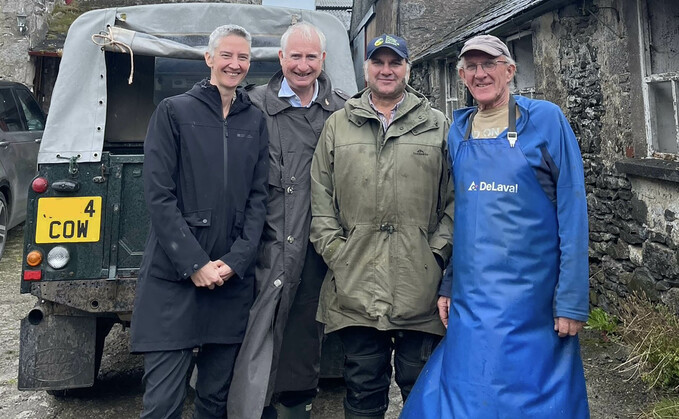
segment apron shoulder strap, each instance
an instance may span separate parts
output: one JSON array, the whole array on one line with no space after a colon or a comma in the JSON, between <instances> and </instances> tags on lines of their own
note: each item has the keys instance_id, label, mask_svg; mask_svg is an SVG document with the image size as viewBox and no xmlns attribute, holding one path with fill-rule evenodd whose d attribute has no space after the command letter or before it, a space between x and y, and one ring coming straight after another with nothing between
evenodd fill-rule
<instances>
[{"instance_id":1,"label":"apron shoulder strap","mask_svg":"<svg viewBox=\"0 0 679 419\"><path fill-rule=\"evenodd\" d=\"M510 94L509 100L508 125L507 138L511 147L514 147L518 137L516 130L516 102L514 96Z\"/></svg>"},{"instance_id":2,"label":"apron shoulder strap","mask_svg":"<svg viewBox=\"0 0 679 419\"><path fill-rule=\"evenodd\" d=\"M514 147L518 137L516 130L516 102L514 96L510 94L508 106L509 107L508 118L508 128L507 137L511 147ZM478 112L478 108L470 114L468 124L463 140L467 141L470 137L471 132L474 118Z\"/></svg>"},{"instance_id":3,"label":"apron shoulder strap","mask_svg":"<svg viewBox=\"0 0 679 419\"><path fill-rule=\"evenodd\" d=\"M470 137L471 132L474 118L478 112L478 108L477 107L470 115L468 119L468 124L463 140L467 141Z\"/></svg>"}]
</instances>

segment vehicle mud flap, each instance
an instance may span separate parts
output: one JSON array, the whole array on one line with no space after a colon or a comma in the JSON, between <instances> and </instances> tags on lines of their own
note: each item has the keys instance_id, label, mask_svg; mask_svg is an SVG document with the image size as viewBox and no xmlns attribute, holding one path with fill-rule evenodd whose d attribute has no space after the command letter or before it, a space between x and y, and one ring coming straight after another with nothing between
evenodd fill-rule
<instances>
[{"instance_id":1,"label":"vehicle mud flap","mask_svg":"<svg viewBox=\"0 0 679 419\"><path fill-rule=\"evenodd\" d=\"M21 320L19 369L18 376L18 390L57 390L73 388L91 387L94 383L95 363L96 317L90 317L47 315L42 316L42 311L33 309L26 318Z\"/></svg>"}]
</instances>

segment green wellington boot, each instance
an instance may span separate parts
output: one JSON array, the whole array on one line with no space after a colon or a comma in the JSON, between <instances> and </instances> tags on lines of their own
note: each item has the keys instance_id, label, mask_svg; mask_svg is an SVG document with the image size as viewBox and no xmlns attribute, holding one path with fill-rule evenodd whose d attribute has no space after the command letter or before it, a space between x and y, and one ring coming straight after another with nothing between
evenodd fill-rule
<instances>
[{"instance_id":1,"label":"green wellington boot","mask_svg":"<svg viewBox=\"0 0 679 419\"><path fill-rule=\"evenodd\" d=\"M311 415L312 403L312 399L308 399L307 401L291 407L284 406L283 404L278 404L276 408L278 415L278 419L310 419Z\"/></svg>"}]
</instances>

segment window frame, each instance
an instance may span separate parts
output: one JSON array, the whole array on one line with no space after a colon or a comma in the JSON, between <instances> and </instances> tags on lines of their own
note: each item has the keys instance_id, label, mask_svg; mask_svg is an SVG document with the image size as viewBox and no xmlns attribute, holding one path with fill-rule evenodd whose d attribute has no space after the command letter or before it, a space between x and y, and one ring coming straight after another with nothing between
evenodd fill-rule
<instances>
[{"instance_id":1,"label":"window frame","mask_svg":"<svg viewBox=\"0 0 679 419\"><path fill-rule=\"evenodd\" d=\"M636 4L637 8L638 45L641 75L641 83L644 118L644 128L646 144L645 154L650 157L663 158L671 158L679 156L679 68L675 72L653 73L651 58L651 25L647 0L637 0ZM672 101L675 130L675 140L677 144L678 153L670 153L658 151L658 139L656 133L653 109L655 105L652 101L651 85L663 82L670 82L671 86Z\"/></svg>"},{"instance_id":2,"label":"window frame","mask_svg":"<svg viewBox=\"0 0 679 419\"><path fill-rule=\"evenodd\" d=\"M518 95L534 99L542 98L544 95L536 90L536 80L535 71L537 66L535 64L535 56L534 51L531 51L533 71L533 86L530 86L521 88L517 88L516 81L516 74L512 82L512 93ZM522 38L530 37L531 41L531 47L533 44L534 34L532 30L526 29L505 37L505 42L517 65L517 73L519 72L521 67L514 50L514 42Z\"/></svg>"},{"instance_id":3,"label":"window frame","mask_svg":"<svg viewBox=\"0 0 679 419\"><path fill-rule=\"evenodd\" d=\"M457 70L457 59L454 57L448 57L443 61L443 66L445 105L446 116L452 120L453 111L464 107L465 105L463 100L460 99L464 97L464 82L459 77Z\"/></svg>"}]
</instances>

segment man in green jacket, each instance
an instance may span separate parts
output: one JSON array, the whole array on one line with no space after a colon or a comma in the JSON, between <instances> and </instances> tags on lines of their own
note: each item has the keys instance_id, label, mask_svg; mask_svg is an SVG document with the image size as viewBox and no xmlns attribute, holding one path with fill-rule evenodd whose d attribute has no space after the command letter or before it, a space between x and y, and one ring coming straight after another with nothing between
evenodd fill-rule
<instances>
[{"instance_id":1,"label":"man in green jacket","mask_svg":"<svg viewBox=\"0 0 679 419\"><path fill-rule=\"evenodd\" d=\"M407 85L410 69L406 41L394 35L382 35L369 42L364 67L368 88L357 94L327 120L314 155L311 171L312 209L311 240L329 267L322 288L317 319L324 324L326 333L337 331L345 350L345 377L347 392L344 404L346 418L383 418L388 405L388 393L392 371L391 354L395 351L394 363L397 383L405 400L431 352L446 331L438 315L436 304L443 268L451 253L452 219L452 189L446 139L448 124L443 114L431 108L427 99Z\"/></svg>"}]
</instances>

